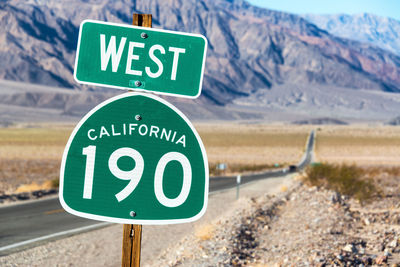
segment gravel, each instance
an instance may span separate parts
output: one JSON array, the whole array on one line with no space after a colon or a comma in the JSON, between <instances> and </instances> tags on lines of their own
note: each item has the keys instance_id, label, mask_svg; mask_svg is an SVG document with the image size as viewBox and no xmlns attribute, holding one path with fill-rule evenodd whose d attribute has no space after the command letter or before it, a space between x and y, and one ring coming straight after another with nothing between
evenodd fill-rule
<instances>
[{"instance_id":1,"label":"gravel","mask_svg":"<svg viewBox=\"0 0 400 267\"><path fill-rule=\"evenodd\" d=\"M294 181L288 191L271 196L271 194L250 198L238 209L234 211L234 215L215 222L216 230L209 239L203 240L198 238L194 235L188 236L179 243L165 251L154 266L393 266L400 266L400 225L397 219L400 214L400 195L393 194L393 188L398 188L400 177L392 177L381 185L383 193L381 197L363 205L338 193L320 188L306 186L299 181Z\"/></svg>"}]
</instances>

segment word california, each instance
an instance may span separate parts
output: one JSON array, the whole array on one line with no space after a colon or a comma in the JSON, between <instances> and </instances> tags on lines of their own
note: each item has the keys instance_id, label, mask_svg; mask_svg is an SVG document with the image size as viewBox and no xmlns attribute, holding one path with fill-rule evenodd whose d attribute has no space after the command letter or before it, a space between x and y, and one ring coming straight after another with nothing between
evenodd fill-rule
<instances>
[{"instance_id":1,"label":"word california","mask_svg":"<svg viewBox=\"0 0 400 267\"><path fill-rule=\"evenodd\" d=\"M100 128L94 129L93 128L88 130L87 135L88 138L93 141L100 139L116 136L127 135L133 135L138 134L141 136L147 136L174 143L177 145L182 145L185 149L186 145L186 135L178 134L176 131L170 130L153 125L140 124L134 123L124 123L121 125L116 125L112 124L108 126L101 126Z\"/></svg>"}]
</instances>

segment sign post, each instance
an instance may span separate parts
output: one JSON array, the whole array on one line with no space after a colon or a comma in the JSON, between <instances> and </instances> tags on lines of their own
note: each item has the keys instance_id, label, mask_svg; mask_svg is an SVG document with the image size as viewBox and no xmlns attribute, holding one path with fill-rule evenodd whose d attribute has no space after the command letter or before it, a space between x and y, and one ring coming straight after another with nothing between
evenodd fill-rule
<instances>
[{"instance_id":1,"label":"sign post","mask_svg":"<svg viewBox=\"0 0 400 267\"><path fill-rule=\"evenodd\" d=\"M123 227L122 255L121 267L140 267L141 248L142 230L142 225L124 224ZM133 25L136 26L148 27L151 28L152 26L152 14L133 14Z\"/></svg>"},{"instance_id":2,"label":"sign post","mask_svg":"<svg viewBox=\"0 0 400 267\"><path fill-rule=\"evenodd\" d=\"M122 252L122 256L121 267L136 267L140 266L141 246L142 229L142 225L133 225L125 224L123 227L123 233Z\"/></svg>"},{"instance_id":3,"label":"sign post","mask_svg":"<svg viewBox=\"0 0 400 267\"><path fill-rule=\"evenodd\" d=\"M133 89L141 91L195 98L199 95L202 83L207 42L204 36L199 35L151 29L153 17L149 14L145 15L133 14L133 26L91 21L84 21L81 25L74 74L75 79L81 83L126 89L131 92L108 99L91 110L78 124L73 131L65 148L61 165L59 198L61 204L66 211L74 215L86 218L123 224L122 266L140 266L142 225L156 225L192 222L200 218L206 211L208 199L209 181L208 161L204 146L197 132L185 115L170 103L154 95L132 92Z\"/></svg>"}]
</instances>

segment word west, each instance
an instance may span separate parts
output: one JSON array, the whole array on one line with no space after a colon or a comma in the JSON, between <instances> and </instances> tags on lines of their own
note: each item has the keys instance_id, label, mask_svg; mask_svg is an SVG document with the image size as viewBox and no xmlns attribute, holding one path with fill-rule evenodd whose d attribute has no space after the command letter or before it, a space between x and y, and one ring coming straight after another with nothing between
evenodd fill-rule
<instances>
[{"instance_id":1,"label":"word west","mask_svg":"<svg viewBox=\"0 0 400 267\"><path fill-rule=\"evenodd\" d=\"M126 37L122 37L117 50L116 45L116 37L112 35L106 49L106 39L104 34L100 34L101 71L106 71L106 70L111 58L112 72L117 72L126 43L127 39ZM148 53L149 58L158 66L153 71L150 67L146 66L144 70L148 77L157 78L161 76L164 70L164 64L156 55L156 50L160 54L166 54L165 48L158 44L151 46ZM137 54L135 54L136 50L145 48L145 43L129 41L127 59L125 73L130 75L143 76L143 70L137 70L133 68L133 61L139 61L141 57ZM167 51L173 53L173 59L170 80L176 80L180 54L185 54L186 49L174 47L169 47Z\"/></svg>"},{"instance_id":2,"label":"word west","mask_svg":"<svg viewBox=\"0 0 400 267\"><path fill-rule=\"evenodd\" d=\"M176 131L170 130L153 125L149 126L145 124L138 125L137 123L124 123L121 125L116 125L112 124L108 126L102 126L98 129L89 129L87 133L88 138L93 141L104 138L108 137L117 136L125 136L129 135L138 134L141 136L147 136L174 143L177 145L180 144L185 148L186 146L186 136L178 134Z\"/></svg>"}]
</instances>

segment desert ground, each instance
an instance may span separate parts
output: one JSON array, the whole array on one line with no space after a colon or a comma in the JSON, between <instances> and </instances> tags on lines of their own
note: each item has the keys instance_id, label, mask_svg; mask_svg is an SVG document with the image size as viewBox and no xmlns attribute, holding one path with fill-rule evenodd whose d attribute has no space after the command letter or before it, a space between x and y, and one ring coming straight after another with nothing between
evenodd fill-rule
<instances>
[{"instance_id":1,"label":"desert ground","mask_svg":"<svg viewBox=\"0 0 400 267\"><path fill-rule=\"evenodd\" d=\"M317 127L317 135L315 151L316 151L316 161L334 163L341 163L374 166L386 165L384 166L395 166L400 164L400 127L391 126L361 125L351 126L327 126Z\"/></svg>"},{"instance_id":2,"label":"desert ground","mask_svg":"<svg viewBox=\"0 0 400 267\"><path fill-rule=\"evenodd\" d=\"M58 179L61 159L64 148L72 128L71 126L53 125L21 125L16 127L0 129L0 155L1 159L0 164L0 193L7 194L34 190L45 189L52 187L52 183Z\"/></svg>"}]
</instances>

